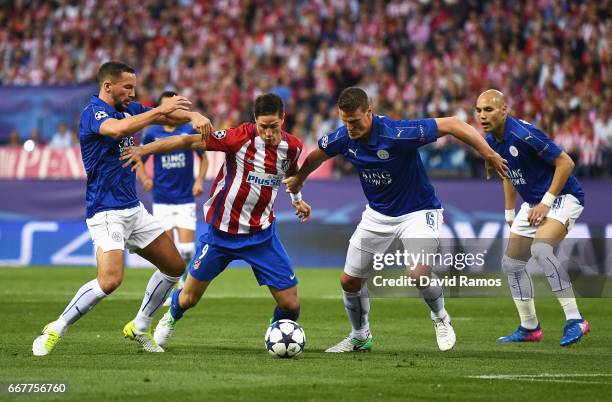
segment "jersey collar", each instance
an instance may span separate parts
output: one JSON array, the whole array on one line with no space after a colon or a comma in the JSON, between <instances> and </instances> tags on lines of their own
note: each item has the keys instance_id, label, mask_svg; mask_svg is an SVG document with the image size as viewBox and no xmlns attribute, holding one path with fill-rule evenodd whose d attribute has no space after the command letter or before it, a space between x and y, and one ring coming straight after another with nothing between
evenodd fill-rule
<instances>
[{"instance_id":1,"label":"jersey collar","mask_svg":"<svg viewBox=\"0 0 612 402\"><path fill-rule=\"evenodd\" d=\"M102 107L109 110L116 111L116 109L101 99L100 99L98 95L92 95L90 102L95 105Z\"/></svg>"},{"instance_id":2,"label":"jersey collar","mask_svg":"<svg viewBox=\"0 0 612 402\"><path fill-rule=\"evenodd\" d=\"M384 129L384 125L382 124L380 116L374 115L372 117L372 125L370 137L368 144L371 145L376 145L379 133Z\"/></svg>"}]
</instances>

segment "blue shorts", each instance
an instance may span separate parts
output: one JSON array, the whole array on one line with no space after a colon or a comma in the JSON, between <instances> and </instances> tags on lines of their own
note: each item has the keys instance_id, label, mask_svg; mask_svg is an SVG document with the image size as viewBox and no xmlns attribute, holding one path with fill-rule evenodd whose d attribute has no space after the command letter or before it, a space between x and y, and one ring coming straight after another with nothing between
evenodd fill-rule
<instances>
[{"instance_id":1,"label":"blue shorts","mask_svg":"<svg viewBox=\"0 0 612 402\"><path fill-rule=\"evenodd\" d=\"M196 257L191 262L188 268L189 274L200 281L210 281L218 275L234 260L243 260L250 264L260 286L266 285L281 290L295 286L298 282L285 249L275 233L270 238L263 242L238 249L231 249L209 243L206 236L201 237L197 247Z\"/></svg>"}]
</instances>

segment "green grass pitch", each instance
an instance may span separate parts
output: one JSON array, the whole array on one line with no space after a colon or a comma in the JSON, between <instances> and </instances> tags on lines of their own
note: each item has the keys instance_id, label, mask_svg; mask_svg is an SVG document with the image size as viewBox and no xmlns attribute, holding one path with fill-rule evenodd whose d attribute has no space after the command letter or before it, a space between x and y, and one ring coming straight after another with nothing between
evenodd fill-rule
<instances>
[{"instance_id":1,"label":"green grass pitch","mask_svg":"<svg viewBox=\"0 0 612 402\"><path fill-rule=\"evenodd\" d=\"M558 302L550 297L538 299L537 306L544 333L543 342L533 344L497 344L495 339L512 331L518 323L511 298L447 299L447 307L452 317L458 340L454 350L444 353L438 351L431 321L424 303L417 299L373 299L370 317L376 347L369 353L334 355L324 354L324 349L338 341L350 331L341 301L338 280L339 270L311 269L298 270L302 311L300 322L307 336L306 350L299 358L283 360L270 357L263 347L263 339L274 304L267 289L258 287L249 269L229 269L214 282L198 306L185 314L165 354L144 354L135 343L124 339L120 330L137 312L151 270L128 270L121 288L105 300L68 332L51 355L41 358L31 356L31 343L46 323L55 319L78 288L96 274L93 268L0 268L0 314L2 321L0 348L0 383L60 381L68 383L69 393L59 396L12 396L0 393L0 400L122 401L185 401L189 400L298 401L479 400L609 400L612 390L612 299L579 299L580 308L592 325L593 331L573 347L561 348L558 344L564 321Z\"/></svg>"}]
</instances>

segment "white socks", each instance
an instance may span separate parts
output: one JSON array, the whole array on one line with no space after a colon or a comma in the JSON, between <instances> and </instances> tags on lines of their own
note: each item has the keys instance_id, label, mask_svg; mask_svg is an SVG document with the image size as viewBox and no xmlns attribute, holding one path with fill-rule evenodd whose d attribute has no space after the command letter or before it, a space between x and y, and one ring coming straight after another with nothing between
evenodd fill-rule
<instances>
[{"instance_id":1,"label":"white socks","mask_svg":"<svg viewBox=\"0 0 612 402\"><path fill-rule=\"evenodd\" d=\"M152 320L154 315L163 304L169 293L177 282L180 277L172 277L164 274L157 270L156 270L149 280L141 306L135 320L135 326L137 331L144 332L148 332Z\"/></svg>"},{"instance_id":2,"label":"white socks","mask_svg":"<svg viewBox=\"0 0 612 402\"><path fill-rule=\"evenodd\" d=\"M82 286L77 292L57 321L53 322L51 326L61 336L66 332L67 326L74 323L93 308L98 302L107 296L101 289L97 279L93 279Z\"/></svg>"},{"instance_id":3,"label":"white socks","mask_svg":"<svg viewBox=\"0 0 612 402\"><path fill-rule=\"evenodd\" d=\"M351 323L352 329L351 336L365 341L370 334L368 318L368 315L370 308L369 294L366 281L363 285L359 292L348 292L343 290L343 299L346 312Z\"/></svg>"},{"instance_id":4,"label":"white socks","mask_svg":"<svg viewBox=\"0 0 612 402\"><path fill-rule=\"evenodd\" d=\"M444 318L448 314L444 307L444 296L442 287L438 285L433 285L418 290L425 302L429 306L431 313L431 318L432 320ZM437 275L432 272L431 276L433 280L434 279L438 279Z\"/></svg>"},{"instance_id":5,"label":"white socks","mask_svg":"<svg viewBox=\"0 0 612 402\"><path fill-rule=\"evenodd\" d=\"M533 299L523 300L518 299L514 299L515 304L519 315L522 327L531 330L536 329L539 323L537 318L534 301Z\"/></svg>"},{"instance_id":6,"label":"white socks","mask_svg":"<svg viewBox=\"0 0 612 402\"><path fill-rule=\"evenodd\" d=\"M566 289L558 291L553 291L565 313L566 320L575 319L583 319L579 311L573 291L571 287Z\"/></svg>"}]
</instances>

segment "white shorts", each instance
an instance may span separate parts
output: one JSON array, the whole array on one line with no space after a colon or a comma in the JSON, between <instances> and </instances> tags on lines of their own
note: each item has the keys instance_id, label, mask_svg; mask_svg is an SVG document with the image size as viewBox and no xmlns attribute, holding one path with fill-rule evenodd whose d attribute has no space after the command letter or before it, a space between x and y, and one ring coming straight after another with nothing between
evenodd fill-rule
<instances>
[{"instance_id":1,"label":"white shorts","mask_svg":"<svg viewBox=\"0 0 612 402\"><path fill-rule=\"evenodd\" d=\"M148 212L141 203L139 206L127 209L103 211L97 213L91 218L86 220L87 225L94 244L95 251L99 247L105 252L112 250L123 250L127 247L130 252L144 248L163 233L165 233L161 223Z\"/></svg>"},{"instance_id":2,"label":"white shorts","mask_svg":"<svg viewBox=\"0 0 612 402\"><path fill-rule=\"evenodd\" d=\"M176 228L182 228L195 231L196 225L196 207L195 203L175 204L165 204L153 203L153 215L160 220L163 226L166 231Z\"/></svg>"},{"instance_id":3,"label":"white shorts","mask_svg":"<svg viewBox=\"0 0 612 402\"><path fill-rule=\"evenodd\" d=\"M582 212L584 208L574 196L570 194L566 194L556 198L546 217L556 220L567 226L568 234L575 222ZM529 225L528 218L530 211L536 204L522 203L520 210L516 216L510 229L511 232L525 237L534 238L538 227Z\"/></svg>"},{"instance_id":4,"label":"white shorts","mask_svg":"<svg viewBox=\"0 0 612 402\"><path fill-rule=\"evenodd\" d=\"M374 254L380 254L400 250L412 253L435 253L439 246L439 234L443 219L443 209L422 210L396 217L390 217L379 213L366 206L362 219L351 237L344 272L352 277L367 278L373 267L373 260Z\"/></svg>"}]
</instances>

